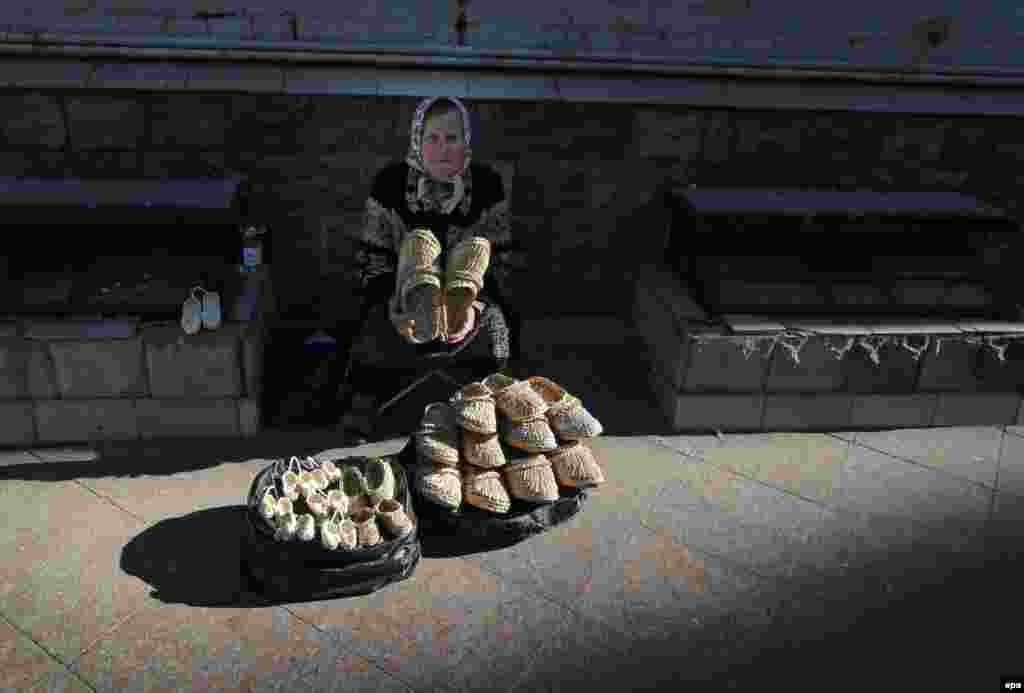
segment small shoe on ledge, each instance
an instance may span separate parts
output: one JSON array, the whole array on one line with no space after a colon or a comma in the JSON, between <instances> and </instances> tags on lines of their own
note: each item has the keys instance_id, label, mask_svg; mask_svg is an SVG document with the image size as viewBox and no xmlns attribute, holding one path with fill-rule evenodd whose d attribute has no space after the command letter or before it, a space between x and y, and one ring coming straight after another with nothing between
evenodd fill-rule
<instances>
[{"instance_id":1,"label":"small shoe on ledge","mask_svg":"<svg viewBox=\"0 0 1024 693\"><path fill-rule=\"evenodd\" d=\"M182 328L187 335L194 335L200 331L202 324L202 305L199 299L197 299L193 290L186 299L183 304L181 323Z\"/></svg>"},{"instance_id":2,"label":"small shoe on ledge","mask_svg":"<svg viewBox=\"0 0 1024 693\"><path fill-rule=\"evenodd\" d=\"M222 312L219 292L208 291L202 290L202 300L201 315L203 327L210 330L214 330L220 327L222 320Z\"/></svg>"}]
</instances>

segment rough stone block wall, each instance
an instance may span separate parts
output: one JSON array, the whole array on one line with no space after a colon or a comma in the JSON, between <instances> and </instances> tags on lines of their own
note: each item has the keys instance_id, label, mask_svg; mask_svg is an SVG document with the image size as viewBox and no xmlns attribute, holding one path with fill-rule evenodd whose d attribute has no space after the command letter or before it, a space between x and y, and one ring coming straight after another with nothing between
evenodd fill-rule
<instances>
[{"instance_id":1,"label":"rough stone block wall","mask_svg":"<svg viewBox=\"0 0 1024 693\"><path fill-rule=\"evenodd\" d=\"M837 430L868 427L906 427L991 425L1012 424L1024 419L1024 342L1008 342L1003 361L988 347L947 339L939 346L934 338L917 360L909 350L891 343L878 346L877 363L857 344L837 357L824 335L811 336L798 351L799 363L779 343L771 351L763 343L747 355L741 344L713 337L727 333L726 328L706 325L693 315L678 317L658 305L655 297L665 288L657 272L653 272L637 284L633 325L650 348L649 379L652 390L671 426L677 431ZM949 338L971 331L969 323L923 325L910 322L886 327L893 334L946 333ZM1011 333L1024 327L1021 323L1005 323L990 330ZM844 328L851 334L863 334L857 327L829 329L842 342ZM681 282L676 282L676 292L686 293Z\"/></svg>"},{"instance_id":2,"label":"rough stone block wall","mask_svg":"<svg viewBox=\"0 0 1024 693\"><path fill-rule=\"evenodd\" d=\"M136 334L121 338L103 337L83 338L87 331L101 331L99 325L79 326L81 334L68 338L76 326L69 324L59 334L43 323L0 323L0 354L0 446L11 446L118 439L190 436L248 436L260 431L260 402L263 374L263 337L259 323L225 323L216 331L187 336L177 326L141 325ZM39 337L49 331L58 337Z\"/></svg>"}]
</instances>

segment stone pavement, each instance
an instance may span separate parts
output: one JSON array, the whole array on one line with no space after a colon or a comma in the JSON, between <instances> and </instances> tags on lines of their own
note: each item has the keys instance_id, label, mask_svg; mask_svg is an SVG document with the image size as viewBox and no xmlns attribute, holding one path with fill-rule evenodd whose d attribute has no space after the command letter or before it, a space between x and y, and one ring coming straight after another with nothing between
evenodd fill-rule
<instances>
[{"instance_id":1,"label":"stone pavement","mask_svg":"<svg viewBox=\"0 0 1024 693\"><path fill-rule=\"evenodd\" d=\"M107 445L93 460L70 449L5 452L0 460L4 524L0 536L0 689L14 691L561 691L598 683L608 690L728 690L775 683L795 692L942 682L942 690L994 690L1000 674L1023 669L1014 633L1022 622L1013 573L1021 543L1017 529L1024 518L1024 429L1010 427L815 434L696 436L607 434L593 444L610 480L568 524L510 548L487 552L448 552L424 538L425 555L413 578L368 596L327 602L266 604L246 591L238 574L240 509L250 481L269 456L316 453L338 442L330 433L265 433L255 440L186 440ZM353 454L396 452L405 441L399 438L351 449Z\"/></svg>"}]
</instances>

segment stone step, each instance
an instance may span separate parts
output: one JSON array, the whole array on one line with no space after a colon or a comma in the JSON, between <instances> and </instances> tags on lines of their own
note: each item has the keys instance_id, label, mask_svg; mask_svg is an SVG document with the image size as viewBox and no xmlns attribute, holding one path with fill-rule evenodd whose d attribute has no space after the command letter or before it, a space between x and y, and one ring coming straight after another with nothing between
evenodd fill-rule
<instances>
[{"instance_id":1,"label":"stone step","mask_svg":"<svg viewBox=\"0 0 1024 693\"><path fill-rule=\"evenodd\" d=\"M0 402L0 446L22 447L43 444L88 443L104 440L144 440L157 438L204 437L251 437L261 430L260 402L249 398L188 399L109 398L105 399L64 400L54 399Z\"/></svg>"},{"instance_id":2,"label":"stone step","mask_svg":"<svg viewBox=\"0 0 1024 693\"><path fill-rule=\"evenodd\" d=\"M679 319L665 303L666 287L641 280L636 287L634 316L638 332L649 349L649 385L674 430L720 429L743 430L840 430L860 426L913 425L1006 425L1020 420L1020 394L1024 389L1024 340L995 343L1001 350L963 340L987 335L1019 333L1024 327L1016 321L938 321L925 315L901 320L883 317L855 319L838 316L813 322L778 313L759 315L729 315L722 325ZM780 326L809 330L805 340L774 340ZM687 291L679 281L671 290L687 302ZM761 337L747 344L737 340L735 336Z\"/></svg>"}]
</instances>

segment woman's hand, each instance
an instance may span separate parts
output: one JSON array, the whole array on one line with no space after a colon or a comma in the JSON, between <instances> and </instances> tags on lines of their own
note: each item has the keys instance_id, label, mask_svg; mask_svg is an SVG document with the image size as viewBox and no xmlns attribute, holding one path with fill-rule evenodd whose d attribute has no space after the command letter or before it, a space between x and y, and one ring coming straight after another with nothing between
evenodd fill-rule
<instances>
[{"instance_id":1,"label":"woman's hand","mask_svg":"<svg viewBox=\"0 0 1024 693\"><path fill-rule=\"evenodd\" d=\"M394 296L389 302L389 316L392 323L400 337L408 343L414 343L412 338L415 325L415 321L411 317L399 313L397 309L397 303Z\"/></svg>"},{"instance_id":2,"label":"woman's hand","mask_svg":"<svg viewBox=\"0 0 1024 693\"><path fill-rule=\"evenodd\" d=\"M470 306L469 311L469 316L460 332L449 336L447 341L451 344L455 344L460 342L471 332L474 327L476 319L476 309L474 306Z\"/></svg>"}]
</instances>

